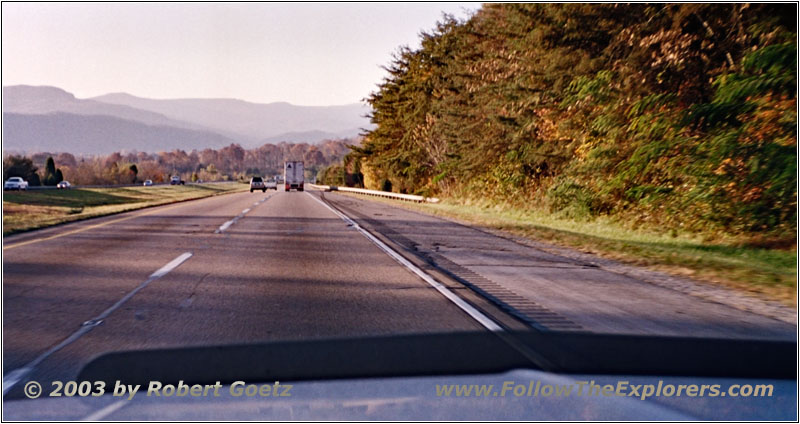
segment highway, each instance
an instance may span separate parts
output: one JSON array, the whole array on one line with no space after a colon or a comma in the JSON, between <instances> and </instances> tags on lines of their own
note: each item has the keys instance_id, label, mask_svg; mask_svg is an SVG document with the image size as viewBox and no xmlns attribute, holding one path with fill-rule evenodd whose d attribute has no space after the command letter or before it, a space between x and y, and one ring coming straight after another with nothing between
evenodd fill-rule
<instances>
[{"instance_id":1,"label":"highway","mask_svg":"<svg viewBox=\"0 0 800 424\"><path fill-rule=\"evenodd\" d=\"M4 375L25 367L148 280L150 275L187 252L191 257L141 290L103 319L103 323L37 364L30 377L42 381L72 378L86 361L106 351L166 347L249 343L269 341L470 330L482 328L477 322L350 227L344 221L304 192L231 194L108 218L6 239L4 253ZM220 228L238 216L243 216L220 233Z\"/></svg>"},{"instance_id":2,"label":"highway","mask_svg":"<svg viewBox=\"0 0 800 424\"><path fill-rule=\"evenodd\" d=\"M5 238L3 254L3 371L6 387L27 379L42 381L74 379L83 365L105 352L172 347L205 346L295 340L488 330L486 325L458 303L473 305L501 326L560 330L781 339L793 340L794 324L618 276L589 265L521 245L505 246L510 240L387 205L333 193L280 191L230 194L91 220ZM361 231L360 226L406 256L404 244L430 254L453 278L438 277L439 289L404 266ZM579 285L588 281L597 281L582 293ZM471 291L457 279L476 284ZM562 282L557 276L569 271L571 276Z\"/></svg>"}]
</instances>

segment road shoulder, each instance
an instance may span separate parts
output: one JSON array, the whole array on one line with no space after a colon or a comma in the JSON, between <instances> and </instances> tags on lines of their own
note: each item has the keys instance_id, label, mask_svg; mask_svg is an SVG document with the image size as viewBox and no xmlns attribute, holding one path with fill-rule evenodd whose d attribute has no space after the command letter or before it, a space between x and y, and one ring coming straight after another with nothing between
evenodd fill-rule
<instances>
[{"instance_id":1,"label":"road shoulder","mask_svg":"<svg viewBox=\"0 0 800 424\"><path fill-rule=\"evenodd\" d=\"M796 323L796 314L793 309L782 304L713 285L621 263L571 249L538 242L498 231L465 224L454 220L426 214L383 201L326 193L326 197L365 227L390 239L411 252L473 286L474 290L502 305L506 305L552 330L587 330L578 323L591 321L591 313L577 320L570 319L574 314L565 303L580 301L593 309L592 294L598 299L594 303L615 302L615 297L640 305L637 309L620 306L616 313L631 315L617 323L594 327L597 331L642 332L649 333L674 332L685 326L685 320L699 322L698 335L764 336L759 332L767 327L782 328L778 332L785 336ZM466 249L448 237L458 231L474 243L483 244L482 249ZM671 332L646 308L662 312L673 320ZM581 297L551 288L562 285L588 292ZM593 312L598 318L612 312L598 306ZM629 321L637 319L653 324L632 325ZM493 259L478 250L492 251ZM727 326L738 327L732 334ZM594 283L590 284L580 280L587 278ZM506 266L488 266L499 263ZM499 260L513 261L506 264Z\"/></svg>"}]
</instances>

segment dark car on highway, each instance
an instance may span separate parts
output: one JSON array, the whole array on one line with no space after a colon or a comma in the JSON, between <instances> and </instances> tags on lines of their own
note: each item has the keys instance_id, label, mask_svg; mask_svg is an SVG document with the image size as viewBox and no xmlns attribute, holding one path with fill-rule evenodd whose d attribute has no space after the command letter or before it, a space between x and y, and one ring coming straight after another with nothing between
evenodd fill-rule
<instances>
[{"instance_id":1,"label":"dark car on highway","mask_svg":"<svg viewBox=\"0 0 800 424\"><path fill-rule=\"evenodd\" d=\"M250 181L250 190L251 194L254 190L261 190L262 192L266 192L266 186L262 178L260 177L252 177Z\"/></svg>"}]
</instances>

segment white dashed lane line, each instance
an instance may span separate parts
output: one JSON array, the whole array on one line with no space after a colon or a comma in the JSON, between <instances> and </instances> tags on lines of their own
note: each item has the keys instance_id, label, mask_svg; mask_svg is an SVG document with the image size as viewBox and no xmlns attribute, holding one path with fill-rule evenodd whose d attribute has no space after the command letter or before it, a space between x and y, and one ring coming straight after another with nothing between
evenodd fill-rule
<instances>
[{"instance_id":1,"label":"white dashed lane line","mask_svg":"<svg viewBox=\"0 0 800 424\"><path fill-rule=\"evenodd\" d=\"M82 421L98 421L102 420L111 414L115 412L124 406L129 401L125 400L119 400L97 411L92 413L81 420Z\"/></svg>"},{"instance_id":2,"label":"white dashed lane line","mask_svg":"<svg viewBox=\"0 0 800 424\"><path fill-rule=\"evenodd\" d=\"M214 231L215 234L219 234L225 231L252 210L250 208L246 208L239 214L232 219L222 224L218 229ZM267 196L257 202L253 203L252 207L255 207L266 201L271 196Z\"/></svg>"},{"instance_id":3,"label":"white dashed lane line","mask_svg":"<svg viewBox=\"0 0 800 424\"><path fill-rule=\"evenodd\" d=\"M131 298L137 293L154 281L164 276L179 266L194 255L190 252L185 252L174 259L153 273L142 283L100 314L82 324L80 328L61 342L52 347L21 368L14 370L3 376L3 396L19 382L25 378L43 361L51 355L77 340L82 336L90 331L95 327L101 324L107 317Z\"/></svg>"}]
</instances>

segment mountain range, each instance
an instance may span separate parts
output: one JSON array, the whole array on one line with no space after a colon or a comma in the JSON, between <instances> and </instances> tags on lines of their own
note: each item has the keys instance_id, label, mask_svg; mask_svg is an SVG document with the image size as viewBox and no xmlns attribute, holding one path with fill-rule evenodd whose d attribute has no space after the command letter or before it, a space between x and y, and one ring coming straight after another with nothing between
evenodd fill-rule
<instances>
[{"instance_id":1,"label":"mountain range","mask_svg":"<svg viewBox=\"0 0 800 424\"><path fill-rule=\"evenodd\" d=\"M120 150L157 151L180 149L185 150L222 147L231 143L238 143L246 148L284 141L316 143L323 140L358 136L363 128L370 128L369 119L365 116L371 111L368 106L361 104L334 106L298 106L283 102L263 104L233 99L153 99L138 97L124 93L114 93L87 99L78 99L72 94L58 87L17 85L3 87L3 147L4 151L29 152L43 151L82 154L105 154Z\"/></svg>"}]
</instances>

